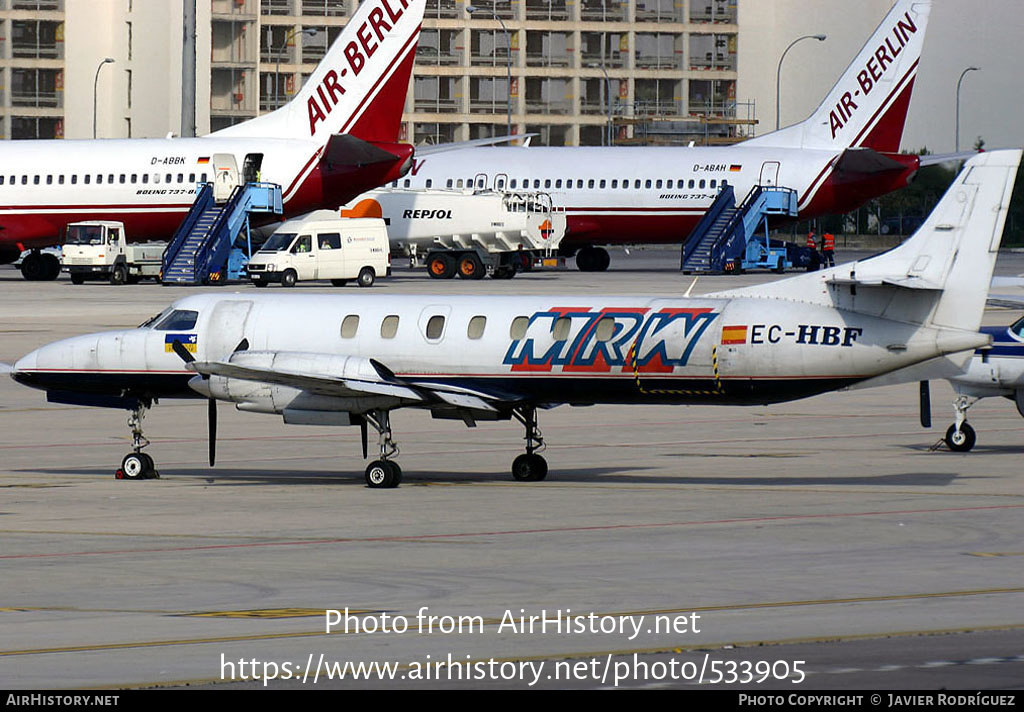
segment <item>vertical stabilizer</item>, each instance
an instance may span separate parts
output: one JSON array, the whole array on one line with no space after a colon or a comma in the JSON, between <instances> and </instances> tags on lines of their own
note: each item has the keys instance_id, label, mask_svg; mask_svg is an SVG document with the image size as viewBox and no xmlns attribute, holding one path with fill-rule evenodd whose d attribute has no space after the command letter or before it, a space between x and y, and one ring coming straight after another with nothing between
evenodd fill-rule
<instances>
[{"instance_id":1,"label":"vertical stabilizer","mask_svg":"<svg viewBox=\"0 0 1024 712\"><path fill-rule=\"evenodd\" d=\"M893 7L814 113L803 122L751 140L744 144L785 147L841 150L851 147L870 148L880 152L898 153L933 0L900 0Z\"/></svg>"},{"instance_id":2,"label":"vertical stabilizer","mask_svg":"<svg viewBox=\"0 0 1024 712\"><path fill-rule=\"evenodd\" d=\"M273 113L213 133L220 137L256 137L309 139L323 146L333 134L346 133L367 141L390 143L398 142L402 111L406 97L426 0L363 0L322 61L290 102Z\"/></svg>"}]
</instances>

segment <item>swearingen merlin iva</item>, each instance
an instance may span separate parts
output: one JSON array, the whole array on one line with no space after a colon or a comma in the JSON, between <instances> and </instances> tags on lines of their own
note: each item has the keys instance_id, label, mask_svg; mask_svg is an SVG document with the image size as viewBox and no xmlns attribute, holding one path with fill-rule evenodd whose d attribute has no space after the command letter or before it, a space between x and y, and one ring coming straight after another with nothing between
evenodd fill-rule
<instances>
[{"instance_id":1,"label":"swearingen merlin iva","mask_svg":"<svg viewBox=\"0 0 1024 712\"><path fill-rule=\"evenodd\" d=\"M358 425L363 429L364 457L369 426L379 434L379 457L364 472L370 487L395 487L401 480L389 414L398 407L423 407L439 418L460 420L471 427L482 421L517 418L526 428L526 451L511 467L516 480L542 480L548 473L536 413L561 404L768 404L806 397L841 388L920 380L960 371L975 349L989 343L990 335L978 333L1021 151L988 152L971 159L921 229L900 247L875 257L766 284L695 298L543 296L444 296L200 295L183 298L137 329L80 336L41 347L15 363L12 375L18 382L47 391L50 401L122 408L131 411L135 446L121 464L125 477L146 477L154 471L151 459L143 453L142 416L159 398L209 398L212 463L217 399L235 403L239 410L281 415L287 424Z\"/></svg>"}]
</instances>

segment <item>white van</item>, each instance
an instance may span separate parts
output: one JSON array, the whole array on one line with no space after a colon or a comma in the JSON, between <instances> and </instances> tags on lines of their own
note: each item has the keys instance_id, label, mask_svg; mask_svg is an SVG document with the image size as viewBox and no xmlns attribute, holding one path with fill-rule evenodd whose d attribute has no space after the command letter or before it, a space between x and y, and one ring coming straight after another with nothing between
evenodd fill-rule
<instances>
[{"instance_id":1,"label":"white van","mask_svg":"<svg viewBox=\"0 0 1024 712\"><path fill-rule=\"evenodd\" d=\"M247 272L249 279L258 287L264 287L271 282L280 282L283 286L292 287L297 281L330 280L334 286L343 286L354 278L361 287L372 287L376 278L390 275L390 249L387 231L384 220L376 218L340 218L335 211L320 210L282 224L248 263Z\"/></svg>"}]
</instances>

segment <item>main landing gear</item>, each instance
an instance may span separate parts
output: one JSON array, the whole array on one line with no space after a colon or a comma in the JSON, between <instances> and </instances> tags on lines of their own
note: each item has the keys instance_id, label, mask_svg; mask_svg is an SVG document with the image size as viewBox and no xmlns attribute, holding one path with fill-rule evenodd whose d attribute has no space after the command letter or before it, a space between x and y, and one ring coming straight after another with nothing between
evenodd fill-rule
<instances>
[{"instance_id":1,"label":"main landing gear","mask_svg":"<svg viewBox=\"0 0 1024 712\"><path fill-rule=\"evenodd\" d=\"M365 478L367 487L374 488L397 488L402 480L402 471L399 465L390 459L398 456L400 452L392 437L389 410L376 410L368 413L364 416L367 422L377 430L379 438L379 445L380 459L371 463L365 470Z\"/></svg>"},{"instance_id":2,"label":"main landing gear","mask_svg":"<svg viewBox=\"0 0 1024 712\"><path fill-rule=\"evenodd\" d=\"M944 439L950 450L957 452L966 452L972 449L976 442L976 434L974 430L966 421L967 410L979 399L961 395L959 395L953 404L955 411L955 422L948 429Z\"/></svg>"},{"instance_id":3,"label":"main landing gear","mask_svg":"<svg viewBox=\"0 0 1024 712\"><path fill-rule=\"evenodd\" d=\"M588 246L579 249L575 256L577 268L583 272L602 272L607 270L610 265L610 255L604 248Z\"/></svg>"},{"instance_id":4,"label":"main landing gear","mask_svg":"<svg viewBox=\"0 0 1024 712\"><path fill-rule=\"evenodd\" d=\"M142 426L145 415L151 404L140 403L130 414L127 423L132 432L133 446L133 451L123 458L121 468L116 471L115 479L141 480L146 479L159 479L159 474L155 468L153 458L141 450L149 445L150 441L144 437Z\"/></svg>"},{"instance_id":5,"label":"main landing gear","mask_svg":"<svg viewBox=\"0 0 1024 712\"><path fill-rule=\"evenodd\" d=\"M525 426L526 432L525 439L527 452L515 458L511 470L513 478L518 481L527 482L542 481L547 477L548 467L546 460L537 453L542 451L546 448L541 431L537 426L536 407L524 407L512 411L515 418Z\"/></svg>"},{"instance_id":6,"label":"main landing gear","mask_svg":"<svg viewBox=\"0 0 1024 712\"><path fill-rule=\"evenodd\" d=\"M28 281L50 281L55 280L59 277L61 270L60 260L55 254L43 253L38 250L32 250L23 260L20 268L23 276Z\"/></svg>"}]
</instances>

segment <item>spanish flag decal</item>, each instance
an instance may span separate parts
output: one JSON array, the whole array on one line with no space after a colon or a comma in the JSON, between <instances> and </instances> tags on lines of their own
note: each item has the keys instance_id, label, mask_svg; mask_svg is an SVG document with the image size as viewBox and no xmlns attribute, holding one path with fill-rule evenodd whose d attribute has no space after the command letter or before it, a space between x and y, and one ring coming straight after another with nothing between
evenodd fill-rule
<instances>
[{"instance_id":1,"label":"spanish flag decal","mask_svg":"<svg viewBox=\"0 0 1024 712\"><path fill-rule=\"evenodd\" d=\"M747 325L728 325L723 327L721 344L726 345L746 344L747 340Z\"/></svg>"}]
</instances>

